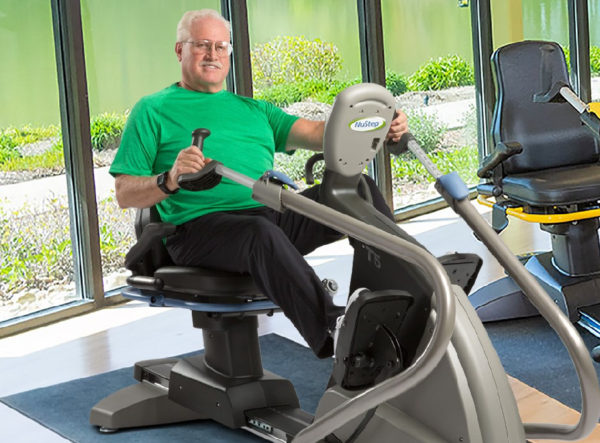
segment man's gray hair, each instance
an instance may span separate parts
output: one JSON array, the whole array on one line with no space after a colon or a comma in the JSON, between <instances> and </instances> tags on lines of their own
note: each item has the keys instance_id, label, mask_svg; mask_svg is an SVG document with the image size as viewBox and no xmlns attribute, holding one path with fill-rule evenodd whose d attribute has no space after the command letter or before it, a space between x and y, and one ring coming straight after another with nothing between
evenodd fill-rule
<instances>
[{"instance_id":1,"label":"man's gray hair","mask_svg":"<svg viewBox=\"0 0 600 443\"><path fill-rule=\"evenodd\" d=\"M181 42L189 40L190 36L190 28L194 20L209 17L219 20L226 26L231 34L231 24L217 11L210 9L202 9L200 10L193 10L185 12L182 17L177 26L176 42Z\"/></svg>"}]
</instances>

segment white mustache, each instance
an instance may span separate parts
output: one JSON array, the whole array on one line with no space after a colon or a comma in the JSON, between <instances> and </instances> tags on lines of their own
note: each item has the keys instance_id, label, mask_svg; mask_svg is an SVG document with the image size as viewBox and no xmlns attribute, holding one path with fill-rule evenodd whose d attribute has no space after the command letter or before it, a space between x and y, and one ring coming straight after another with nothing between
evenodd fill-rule
<instances>
[{"instance_id":1,"label":"white mustache","mask_svg":"<svg viewBox=\"0 0 600 443\"><path fill-rule=\"evenodd\" d=\"M201 63L200 61L200 66L215 66L220 69L224 68L223 67L223 64L217 61L202 61Z\"/></svg>"}]
</instances>

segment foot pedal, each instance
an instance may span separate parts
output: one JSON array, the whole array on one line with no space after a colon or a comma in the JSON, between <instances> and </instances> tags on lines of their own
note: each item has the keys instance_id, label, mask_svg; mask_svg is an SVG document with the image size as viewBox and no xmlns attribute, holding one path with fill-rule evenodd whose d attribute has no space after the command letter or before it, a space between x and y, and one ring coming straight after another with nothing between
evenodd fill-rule
<instances>
[{"instance_id":1,"label":"foot pedal","mask_svg":"<svg viewBox=\"0 0 600 443\"><path fill-rule=\"evenodd\" d=\"M353 390L361 389L371 386L403 369L402 351L399 344L398 333L406 316L407 311L413 302L413 296L404 291L394 290L388 290L372 292L365 290L347 307L342 326L339 328L333 372L334 381L344 389Z\"/></svg>"},{"instance_id":2,"label":"foot pedal","mask_svg":"<svg viewBox=\"0 0 600 443\"><path fill-rule=\"evenodd\" d=\"M472 287L475 282L482 265L482 260L478 255L470 253L454 253L438 257L438 261L443 265L452 283L462 287L465 294L469 294Z\"/></svg>"}]
</instances>

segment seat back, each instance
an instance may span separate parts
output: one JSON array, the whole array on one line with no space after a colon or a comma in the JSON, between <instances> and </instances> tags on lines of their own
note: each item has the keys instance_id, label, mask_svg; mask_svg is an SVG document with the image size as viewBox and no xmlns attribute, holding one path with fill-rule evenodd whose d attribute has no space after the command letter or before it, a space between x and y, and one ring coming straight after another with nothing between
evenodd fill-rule
<instances>
[{"instance_id":1,"label":"seat back","mask_svg":"<svg viewBox=\"0 0 600 443\"><path fill-rule=\"evenodd\" d=\"M142 239L142 234L149 224L160 224L159 228L164 227L171 227L173 225L163 224L159 214L155 206L148 208L137 209L134 225L136 236L138 242L130 251L126 260L126 266L136 274L152 276L155 270L161 267L174 265L167 251L162 239L167 233L167 229L158 229L156 235L147 238L147 242ZM135 259L131 260L131 252L137 250L142 252L136 255ZM159 233L165 231L163 236Z\"/></svg>"},{"instance_id":2,"label":"seat back","mask_svg":"<svg viewBox=\"0 0 600 443\"><path fill-rule=\"evenodd\" d=\"M565 166L594 163L599 160L599 151L597 142L590 132L580 122L578 113L567 103L535 103L532 98L536 93L540 93L542 88L540 72L542 61L542 53L541 48L551 46L553 50L547 62L551 70L553 83L559 81L569 84L567 68L563 51L557 43L541 41L524 41L507 45L496 50L492 57L492 64L496 82L497 99L492 122L492 134L494 143L518 142L523 146L523 152L513 156L502 163L504 175L508 175Z\"/></svg>"}]
</instances>

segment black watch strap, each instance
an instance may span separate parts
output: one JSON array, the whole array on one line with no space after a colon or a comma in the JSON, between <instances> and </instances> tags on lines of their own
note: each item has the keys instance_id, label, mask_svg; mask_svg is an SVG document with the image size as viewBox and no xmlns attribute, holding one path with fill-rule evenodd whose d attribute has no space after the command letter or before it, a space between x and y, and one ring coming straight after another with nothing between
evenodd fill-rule
<instances>
[{"instance_id":1,"label":"black watch strap","mask_svg":"<svg viewBox=\"0 0 600 443\"><path fill-rule=\"evenodd\" d=\"M170 195L175 194L179 191L179 189L171 190L167 187L167 183L168 173L170 171L166 171L157 176L157 185L160 190L166 194Z\"/></svg>"}]
</instances>

